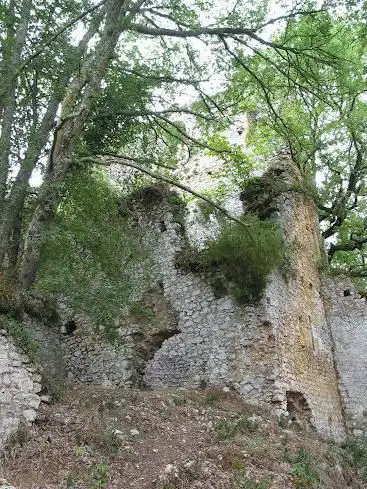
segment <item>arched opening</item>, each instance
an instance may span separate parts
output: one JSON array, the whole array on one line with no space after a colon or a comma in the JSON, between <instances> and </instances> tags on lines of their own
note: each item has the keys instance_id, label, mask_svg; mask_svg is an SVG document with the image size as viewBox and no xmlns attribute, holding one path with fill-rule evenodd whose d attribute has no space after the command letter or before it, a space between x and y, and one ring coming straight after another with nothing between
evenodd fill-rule
<instances>
[{"instance_id":1,"label":"arched opening","mask_svg":"<svg viewBox=\"0 0 367 489\"><path fill-rule=\"evenodd\" d=\"M77 327L75 321L73 320L69 320L63 327L63 333L66 335L70 335L75 331Z\"/></svg>"},{"instance_id":2,"label":"arched opening","mask_svg":"<svg viewBox=\"0 0 367 489\"><path fill-rule=\"evenodd\" d=\"M286 391L287 406L287 410L289 414L289 419L294 422L304 425L310 425L311 423L312 412L305 397L301 392L295 391Z\"/></svg>"}]
</instances>

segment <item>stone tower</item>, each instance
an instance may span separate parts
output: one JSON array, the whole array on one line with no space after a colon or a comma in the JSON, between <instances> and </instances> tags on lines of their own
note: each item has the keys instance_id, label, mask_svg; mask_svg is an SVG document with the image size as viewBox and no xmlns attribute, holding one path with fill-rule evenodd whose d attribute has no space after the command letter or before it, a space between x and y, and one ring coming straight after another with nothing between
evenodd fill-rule
<instances>
[{"instance_id":1,"label":"stone tower","mask_svg":"<svg viewBox=\"0 0 367 489\"><path fill-rule=\"evenodd\" d=\"M282 229L288 250L287 268L273 273L261 302L255 306L239 307L230 296L216 298L210 286L202 276L181 271L175 267L175 255L185 244L168 206L160 205L140 222L155 235L154 241L155 257L162 280L164 294L178 314L178 333L164 342L147 366L145 372L145 382L151 386L175 386L196 387L202 385L233 388L240 393L247 402L270 404L279 414L284 413L300 421L310 421L323 435L342 440L344 433L344 427L337 374L335 369L332 339L324 308L319 270L321 255L317 214L314 202L301 191L301 176L288 156L277 158L272 167L260 180L260 200L265 201L272 219L276 219ZM244 207L254 212L259 204L255 198L252 202L244 202Z\"/></svg>"}]
</instances>

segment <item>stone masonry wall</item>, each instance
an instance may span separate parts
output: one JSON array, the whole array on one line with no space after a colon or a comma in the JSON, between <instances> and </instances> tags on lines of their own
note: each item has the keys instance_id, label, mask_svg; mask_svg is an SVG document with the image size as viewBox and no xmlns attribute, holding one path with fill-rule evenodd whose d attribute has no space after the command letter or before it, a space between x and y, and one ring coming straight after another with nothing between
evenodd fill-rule
<instances>
[{"instance_id":1,"label":"stone masonry wall","mask_svg":"<svg viewBox=\"0 0 367 489\"><path fill-rule=\"evenodd\" d=\"M323 294L325 298L325 307L328 321L333 335L335 354L335 361L339 377L347 424L352 431L354 435L367 435L367 306L366 299L361 297L356 290L355 286L347 278L333 277L324 278Z\"/></svg>"},{"instance_id":2,"label":"stone masonry wall","mask_svg":"<svg viewBox=\"0 0 367 489\"><path fill-rule=\"evenodd\" d=\"M1 330L0 333L0 451L3 449L6 442L9 437L16 432L22 423L29 424L35 420L37 412L41 399L38 394L41 390L41 377L30 363L29 359L18 350L6 335L5 331Z\"/></svg>"},{"instance_id":3,"label":"stone masonry wall","mask_svg":"<svg viewBox=\"0 0 367 489\"><path fill-rule=\"evenodd\" d=\"M107 387L114 386L127 386L133 384L134 372L131 367L133 362L133 353L128 343L120 346L114 346L106 341L103 336L96 333L86 319L81 317L75 317L75 323L76 329L70 334L63 334L61 344L68 382L85 384L100 385Z\"/></svg>"},{"instance_id":4,"label":"stone masonry wall","mask_svg":"<svg viewBox=\"0 0 367 489\"><path fill-rule=\"evenodd\" d=\"M139 224L151 230L147 236L155 253L157 271L163 283L164 294L178 314L178 327L179 333L166 340L147 366L145 372L145 383L150 386L174 386L195 387L208 385L232 387L243 394L249 402L271 401L271 385L274 379L271 366L275 358L275 352L272 346L273 339L268 325L264 320L262 310L253 307L239 308L230 297L215 298L211 288L202 277L192 274L186 274L175 268L175 255L185 244L168 206L160 206L147 219L142 217ZM160 232L162 220L165 222L165 230Z\"/></svg>"},{"instance_id":5,"label":"stone masonry wall","mask_svg":"<svg viewBox=\"0 0 367 489\"><path fill-rule=\"evenodd\" d=\"M320 262L321 254L317 212L313 201L301 193L293 191L281 194L277 199L278 215L277 219L283 230L288 249L287 268L286 273L269 283L267 293L269 299L267 313L274 327L277 347L277 374L273 402L296 416L308 416L306 410L310 409L311 421L318 430L325 435L340 439L344 437L344 424L342 414L337 374L335 369L331 333L325 314L318 266ZM300 177L290 161L277 162L278 168L284 168L283 178L290 186L298 183ZM298 405L295 405L295 398L298 398Z\"/></svg>"},{"instance_id":6,"label":"stone masonry wall","mask_svg":"<svg viewBox=\"0 0 367 489\"><path fill-rule=\"evenodd\" d=\"M134 223L143 229L145 244L151 251L156 285L142 283L140 298L148 302L155 314L155 320L142 322L130 314L116 320L115 328L120 334L119 344L111 345L102 334L98 334L85 317L74 315L72 311L59 311L59 319L48 324L25 314L23 324L40 345L38 361L43 365L44 377L53 381L111 386L128 386L144 384L149 387L228 387L238 391L247 403L272 405L274 411L301 422L310 422L322 435L339 440L343 439L345 432L341 401L341 394L349 426L356 429L367 422L367 363L365 353L367 349L367 314L366 303L348 282L329 279L321 284L318 266L321 258L317 214L313 201L295 189L301 178L288 157L276 160L277 175L288 187L271 203L272 217L280 225L289 251L286 266L272 273L262 300L255 306L240 306L229 296L218 298L205 278L199 274L185 273L176 266L176 253L187 245L187 239L200 244L203 239L195 239L195 235L205 236L205 223L191 222L193 215L190 211L186 226L195 225L183 236L182 225L171 205L164 198L149 208L139 208L139 203L135 202ZM22 421L33 422L40 402L41 379L24 355L20 354L8 338L0 333L0 448L8 436L15 431ZM241 209L241 201L233 194L231 198L231 211ZM220 229L218 222L212 222L213 231Z\"/></svg>"},{"instance_id":7,"label":"stone masonry wall","mask_svg":"<svg viewBox=\"0 0 367 489\"><path fill-rule=\"evenodd\" d=\"M331 336L325 315L321 294L321 287L317 265L320 255L316 210L310 200L295 192L286 192L278 198L278 218L290 249L288 277L278 272L273 274L261 303L255 307L240 307L229 297L215 298L210 287L202 277L190 273L186 274L175 268L175 253L183 247L185 243L168 207L161 204L149 214L141 214L139 225L148 230L147 238L151 243L157 265L157 276L161 277L165 295L179 314L178 329L180 333L166 340L147 366L145 372L145 382L150 386L177 386L196 387L200 385L229 386L238 391L248 403L272 403L278 412L308 411L297 415L307 415L314 426L326 436L343 439L344 430L337 377L334 366ZM294 183L298 176L294 174L290 183ZM287 167L285 175L291 175ZM295 398L300 402L295 407ZM284 161L285 167L290 162Z\"/></svg>"},{"instance_id":8,"label":"stone masonry wall","mask_svg":"<svg viewBox=\"0 0 367 489\"><path fill-rule=\"evenodd\" d=\"M23 324L31 338L37 343L38 348L35 354L37 362L43 367L42 378L42 386L46 392L51 393L63 388L67 384L73 384L77 383L110 386L123 386L132 384L133 371L132 366L134 354L127 343L119 347L115 347L111 344L101 335L97 333L86 318L69 311L67 316L59 312L59 321L48 321L44 322L37 318L25 315L23 319Z\"/></svg>"}]
</instances>

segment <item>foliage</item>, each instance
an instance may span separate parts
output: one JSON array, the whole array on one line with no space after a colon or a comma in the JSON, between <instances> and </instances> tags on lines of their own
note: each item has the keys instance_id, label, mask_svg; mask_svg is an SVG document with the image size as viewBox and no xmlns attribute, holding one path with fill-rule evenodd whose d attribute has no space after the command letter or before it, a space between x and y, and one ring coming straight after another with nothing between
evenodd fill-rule
<instances>
[{"instance_id":1,"label":"foliage","mask_svg":"<svg viewBox=\"0 0 367 489\"><path fill-rule=\"evenodd\" d=\"M15 281L0 272L0 314L3 313L16 312L20 304L20 298Z\"/></svg>"},{"instance_id":2,"label":"foliage","mask_svg":"<svg viewBox=\"0 0 367 489\"><path fill-rule=\"evenodd\" d=\"M134 302L131 306L129 311L132 316L137 320L145 323L154 324L156 321L156 315L152 308L147 304L143 302L145 301L137 301L139 302Z\"/></svg>"},{"instance_id":3,"label":"foliage","mask_svg":"<svg viewBox=\"0 0 367 489\"><path fill-rule=\"evenodd\" d=\"M4 329L9 335L13 340L16 346L30 357L33 361L38 350L39 346L33 339L30 334L25 328L21 322L15 319L9 315L0 315L0 329Z\"/></svg>"},{"instance_id":4,"label":"foliage","mask_svg":"<svg viewBox=\"0 0 367 489\"><path fill-rule=\"evenodd\" d=\"M246 229L236 223L228 224L222 231L218 239L208 242L203 255L203 260L206 267L215 267L222 271L226 279L231 283L230 288L231 292L240 303L255 302L259 300L265 287L268 275L282 260L282 241L280 235L274 225L260 221L254 217L247 217L245 221Z\"/></svg>"},{"instance_id":5,"label":"foliage","mask_svg":"<svg viewBox=\"0 0 367 489\"><path fill-rule=\"evenodd\" d=\"M281 177L282 170L278 169L270 169L266 174L261 177L254 177L245 181L241 190L241 199L245 204L247 210L257 215L261 219L269 218L274 211L274 201L276 197L287 190L287 187Z\"/></svg>"},{"instance_id":6,"label":"foliage","mask_svg":"<svg viewBox=\"0 0 367 489\"><path fill-rule=\"evenodd\" d=\"M229 88L223 96L239 110L255 113L245 142L249 152L260 164L281 150L288 151L304 175L305 191L313 197L319 209L322 234L328 246L331 266L358 278L359 284L363 289L367 274L365 265L367 256L366 195L365 181L367 176L366 155L367 135L365 121L367 110L365 91L365 67L366 45L365 26L359 15L343 17L340 10L333 14L326 10L312 16L289 20L284 30L277 33L276 42L283 45L291 41L294 48L310 54L297 61L295 52L290 53L252 46L236 58L235 71ZM330 61L325 63L319 63L326 56Z\"/></svg>"},{"instance_id":7,"label":"foliage","mask_svg":"<svg viewBox=\"0 0 367 489\"><path fill-rule=\"evenodd\" d=\"M128 206L132 203L135 204L137 203L142 205L146 209L150 209L154 206L159 204L163 201L169 200L174 205L177 201L177 194L171 191L169 187L163 183L159 182L150 183L150 182L146 185L139 185L136 189L125 196L125 199L122 205Z\"/></svg>"},{"instance_id":8,"label":"foliage","mask_svg":"<svg viewBox=\"0 0 367 489\"><path fill-rule=\"evenodd\" d=\"M187 247L176 255L176 266L187 272L203 272L207 274L216 293L221 294L230 293L241 304L255 303L259 301L265 288L268 276L274 268L282 263L284 256L282 239L276 227L271 223L262 221L254 216L248 215L243 218L244 226L237 223L227 223L223 228L218 238L208 241L204 250L198 251Z\"/></svg>"},{"instance_id":9,"label":"foliage","mask_svg":"<svg viewBox=\"0 0 367 489\"><path fill-rule=\"evenodd\" d=\"M45 0L38 2L23 0L19 2L6 2L0 9L0 70L2 77L0 96L0 204L1 224L0 259L1 263L18 231L26 240L17 239L11 266L20 265L17 269L25 286L29 287L34 279L45 232L54 216L71 180L72 161L93 157L93 164L109 164L117 159L122 166L133 161L147 167L161 167L164 174L176 168L177 164L203 149L225 160L228 172L238 181L244 179L257 161L239 146L231 144L221 133L239 112L257 109L263 88L271 84L277 97L285 99L284 110L292 111L300 129L307 128L300 100L283 93L287 86L305 85L310 93L333 92L321 75L332 71L336 51L348 45L347 57L355 59L363 43L341 43L334 24L335 15L343 26L360 17L364 7L353 6L353 16L343 14L344 1L326 5L317 16L313 2L299 1L296 10L292 2L283 2L281 18L271 19L270 2L241 0L224 4L218 0L186 2L167 0L157 10L154 6L123 4L118 0L96 3L83 0L68 0L62 3ZM37 197L30 221L19 223L30 188L30 177L35 169L46 177ZM349 78L345 75L333 78L348 91L350 101L363 80L363 70ZM357 99L359 117L349 117L349 128L360 130L363 106ZM229 97L227 93L212 94L213 85L226 87L229 79L234 81ZM252 82L257 79L256 88L236 69L242 61ZM274 107L273 94L265 100L271 111ZM307 148L312 142L307 133L302 139ZM198 41L205 43L206 50L198 49ZM259 54L259 45L265 48Z\"/></svg>"},{"instance_id":10,"label":"foliage","mask_svg":"<svg viewBox=\"0 0 367 489\"><path fill-rule=\"evenodd\" d=\"M104 463L100 463L95 470L94 475L94 479L92 484L92 488L95 489L102 489L106 487L110 479L110 472L108 466Z\"/></svg>"},{"instance_id":11,"label":"foliage","mask_svg":"<svg viewBox=\"0 0 367 489\"><path fill-rule=\"evenodd\" d=\"M113 319L120 314L122 304L128 302L134 287L129 276L137 262L142 267L146 266L145 272L149 278L148 254L144 248L138 230L128 227L127 220L119 214L119 203L123 197L118 189L111 185L101 171L80 172L76 171L67 182L68 189L55 218L53 225L47 234L44 246L40 271L35 287L48 295L65 296L76 311L86 313L97 326L102 325L106 334L113 337Z\"/></svg>"},{"instance_id":12,"label":"foliage","mask_svg":"<svg viewBox=\"0 0 367 489\"><path fill-rule=\"evenodd\" d=\"M114 151L123 145L136 144L141 134L148 128L130 114L144 112L151 97L151 90L158 83L153 80L137 77L131 74L121 75L122 66L114 62L110 67L105 78L105 88L94 98L91 114L86 127L83 133L78 152L93 154L98 154L102 152Z\"/></svg>"},{"instance_id":13,"label":"foliage","mask_svg":"<svg viewBox=\"0 0 367 489\"><path fill-rule=\"evenodd\" d=\"M256 166L256 161L248 151L245 151L242 145L230 143L223 135L215 134L208 137L208 145L215 149L207 151L210 156L219 156L224 164L223 170L217 173L216 177L224 176L228 178L231 184L240 188L249 177Z\"/></svg>"}]
</instances>

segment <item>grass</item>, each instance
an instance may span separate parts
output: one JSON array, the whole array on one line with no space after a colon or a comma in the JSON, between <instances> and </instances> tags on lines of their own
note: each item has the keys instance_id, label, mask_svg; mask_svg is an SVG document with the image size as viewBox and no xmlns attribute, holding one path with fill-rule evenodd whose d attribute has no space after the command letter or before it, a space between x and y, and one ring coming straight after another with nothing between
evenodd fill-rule
<instances>
[{"instance_id":1,"label":"grass","mask_svg":"<svg viewBox=\"0 0 367 489\"><path fill-rule=\"evenodd\" d=\"M94 479L92 483L92 488L95 489L102 489L106 487L110 479L110 473L108 467L106 463L100 463L96 468L94 472Z\"/></svg>"},{"instance_id":2,"label":"grass","mask_svg":"<svg viewBox=\"0 0 367 489\"><path fill-rule=\"evenodd\" d=\"M316 489L320 487L320 477L318 473L314 467L314 461L312 455L302 447L299 450L297 457L290 471L290 475L292 476L292 482L295 488L296 489Z\"/></svg>"},{"instance_id":3,"label":"grass","mask_svg":"<svg viewBox=\"0 0 367 489\"><path fill-rule=\"evenodd\" d=\"M141 322L146 323L155 324L156 322L156 314L153 310L152 307L147 304L143 301L139 301L134 303L133 303L131 307L130 308L130 314L137 320Z\"/></svg>"},{"instance_id":4,"label":"grass","mask_svg":"<svg viewBox=\"0 0 367 489\"><path fill-rule=\"evenodd\" d=\"M215 424L215 430L220 440L231 439L237 436L236 435L244 433L253 433L257 430L258 426L257 422L247 416L239 416L231 420L226 419L220 420Z\"/></svg>"},{"instance_id":5,"label":"grass","mask_svg":"<svg viewBox=\"0 0 367 489\"><path fill-rule=\"evenodd\" d=\"M256 480L250 479L246 477L243 481L241 485L241 489L268 489L270 486L270 482L267 480L260 481Z\"/></svg>"},{"instance_id":6,"label":"grass","mask_svg":"<svg viewBox=\"0 0 367 489\"><path fill-rule=\"evenodd\" d=\"M356 439L354 440L349 440L341 446L341 452L342 459L355 469L358 473L362 480L367 481L367 440L363 439Z\"/></svg>"},{"instance_id":7,"label":"grass","mask_svg":"<svg viewBox=\"0 0 367 489\"><path fill-rule=\"evenodd\" d=\"M23 324L9 315L0 315L0 329L4 329L13 340L15 345L21 350L28 355L31 360L34 360L39 347L39 346L32 338L29 332L24 328Z\"/></svg>"}]
</instances>

